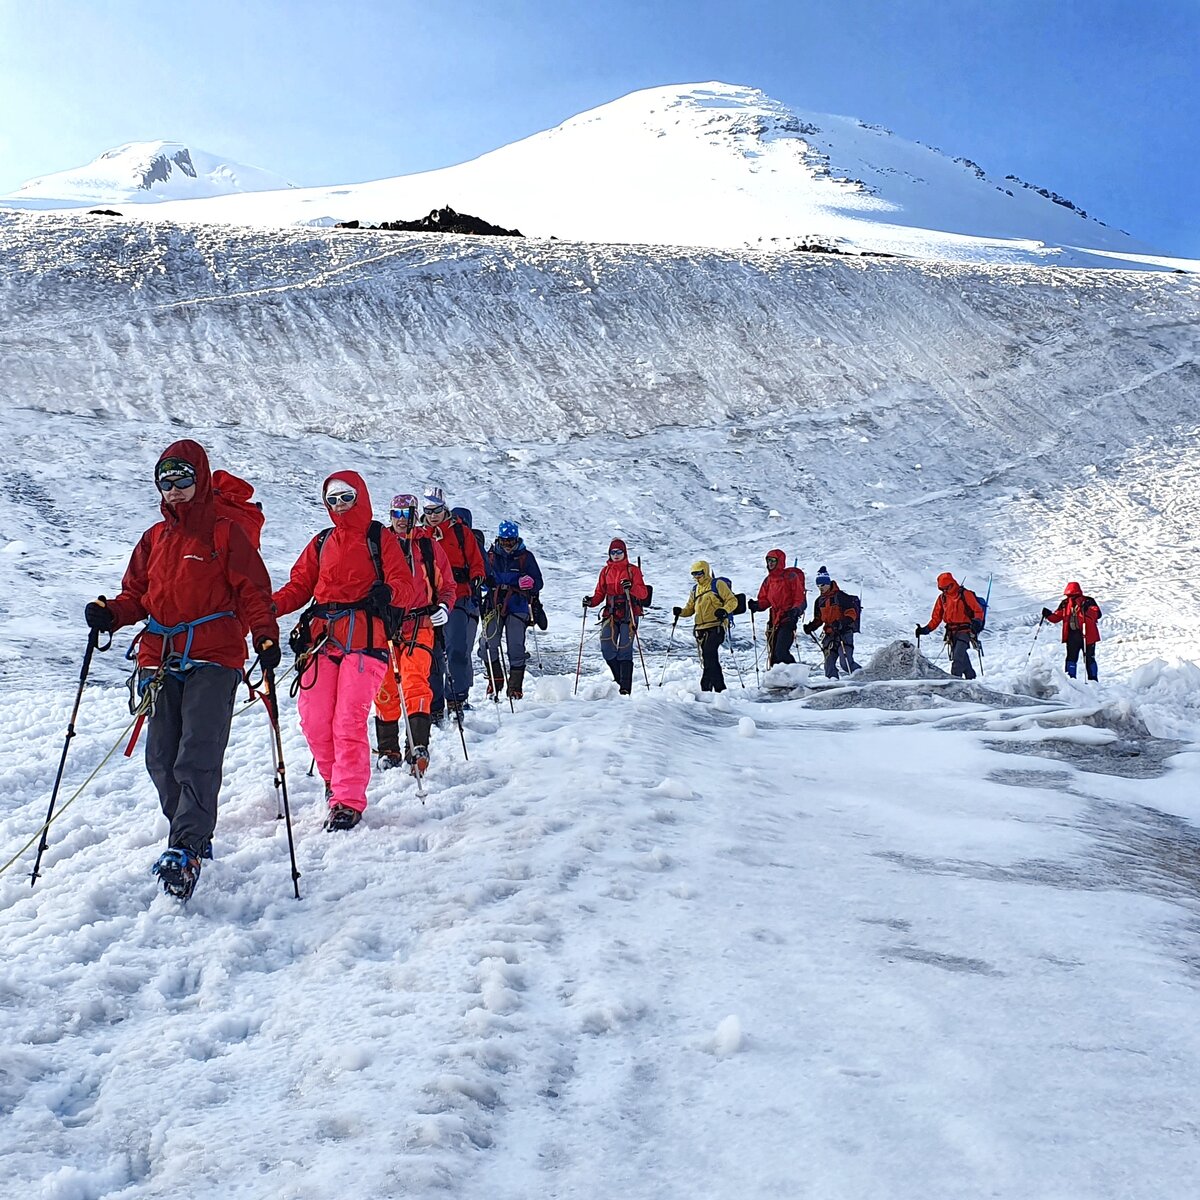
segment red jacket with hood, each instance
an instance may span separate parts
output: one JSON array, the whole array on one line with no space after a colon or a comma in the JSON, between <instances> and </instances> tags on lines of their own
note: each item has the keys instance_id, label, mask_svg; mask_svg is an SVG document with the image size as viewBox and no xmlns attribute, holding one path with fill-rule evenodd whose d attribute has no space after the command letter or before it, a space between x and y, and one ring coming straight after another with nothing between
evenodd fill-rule
<instances>
[{"instance_id":1,"label":"red jacket with hood","mask_svg":"<svg viewBox=\"0 0 1200 1200\"><path fill-rule=\"evenodd\" d=\"M195 493L191 501L160 505L163 519L144 532L131 556L118 597L108 602L116 629L150 617L167 628L223 612L234 614L194 626L188 658L240 670L246 661L245 631L249 629L256 640L266 637L278 642L279 632L272 604L270 578L261 557L238 522L216 515L208 454L197 442L185 439L171 444L158 459L179 458L194 466L196 477ZM161 664L163 636L144 632L138 644L138 666L154 668ZM169 638L170 650L183 654L187 637L186 630Z\"/></svg>"},{"instance_id":2,"label":"red jacket with hood","mask_svg":"<svg viewBox=\"0 0 1200 1200\"><path fill-rule=\"evenodd\" d=\"M769 570L760 587L757 602L760 610L772 609L773 622L781 621L792 608L799 609L802 615L807 603L805 576L801 569L787 566L787 560L782 550L774 549L769 551L766 557L776 557L778 566Z\"/></svg>"},{"instance_id":3,"label":"red jacket with hood","mask_svg":"<svg viewBox=\"0 0 1200 1200\"><path fill-rule=\"evenodd\" d=\"M378 579L366 533L373 518L372 504L364 480L354 471L338 471L327 477L322 486L322 497L331 481L340 478L352 486L358 495L353 507L344 512L329 512L333 525L318 555L317 543L319 535L315 535L295 562L288 582L275 593L274 601L280 615L297 610L312 600L333 607L349 607L363 602ZM412 572L396 539L385 527L381 530L380 555L384 581L392 587L392 604L409 610L427 604L425 589ZM334 618L329 629L331 648L341 647L348 651L369 649L386 652L386 632L382 620L357 608L349 614ZM316 617L311 624L314 639L320 638L328 623Z\"/></svg>"},{"instance_id":4,"label":"red jacket with hood","mask_svg":"<svg viewBox=\"0 0 1200 1200\"><path fill-rule=\"evenodd\" d=\"M619 622L627 619L624 609L624 582L628 580L631 584L629 591L633 620L637 620L642 612L642 606L649 598L649 592L645 584L640 567L630 562L626 544L621 538L613 538L608 550L619 549L625 553L621 560L609 559L600 570L596 586L589 603L592 608L604 601L606 610L612 610L613 618Z\"/></svg>"},{"instance_id":5,"label":"red jacket with hood","mask_svg":"<svg viewBox=\"0 0 1200 1200\"><path fill-rule=\"evenodd\" d=\"M448 610L454 607L458 595L451 564L441 542L434 538L430 529L422 526L416 526L405 536L392 531L416 577L417 584L424 592L426 605L444 604ZM432 550L432 579L427 572L424 552L418 543L428 542Z\"/></svg>"},{"instance_id":6,"label":"red jacket with hood","mask_svg":"<svg viewBox=\"0 0 1200 1200\"><path fill-rule=\"evenodd\" d=\"M957 583L952 574L944 572L938 576L939 595L934 604L926 631L932 633L944 620L949 631L970 629L972 621L983 620L984 614L982 606L972 592Z\"/></svg>"},{"instance_id":7,"label":"red jacket with hood","mask_svg":"<svg viewBox=\"0 0 1200 1200\"><path fill-rule=\"evenodd\" d=\"M470 526L452 515L435 524L423 526L436 545L440 545L449 562L455 586L455 600L451 601L449 607L453 608L456 601L468 599L472 596L472 584L483 581L487 574L479 544Z\"/></svg>"},{"instance_id":8,"label":"red jacket with hood","mask_svg":"<svg viewBox=\"0 0 1200 1200\"><path fill-rule=\"evenodd\" d=\"M1082 626L1084 645L1093 645L1102 639L1096 622L1102 615L1101 609L1094 599L1081 593L1065 595L1055 610L1046 619L1054 623L1061 623L1062 627L1061 641L1067 643L1072 632L1077 632Z\"/></svg>"}]
</instances>

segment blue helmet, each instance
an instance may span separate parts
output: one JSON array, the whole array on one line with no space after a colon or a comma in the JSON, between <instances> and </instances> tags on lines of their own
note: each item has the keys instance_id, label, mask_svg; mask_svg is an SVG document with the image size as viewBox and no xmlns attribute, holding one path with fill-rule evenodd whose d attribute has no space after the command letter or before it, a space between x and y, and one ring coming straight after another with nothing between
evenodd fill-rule
<instances>
[{"instance_id":1,"label":"blue helmet","mask_svg":"<svg viewBox=\"0 0 1200 1200\"><path fill-rule=\"evenodd\" d=\"M505 520L500 522L498 529L498 537L502 539L518 539L520 535L518 523L511 520Z\"/></svg>"}]
</instances>

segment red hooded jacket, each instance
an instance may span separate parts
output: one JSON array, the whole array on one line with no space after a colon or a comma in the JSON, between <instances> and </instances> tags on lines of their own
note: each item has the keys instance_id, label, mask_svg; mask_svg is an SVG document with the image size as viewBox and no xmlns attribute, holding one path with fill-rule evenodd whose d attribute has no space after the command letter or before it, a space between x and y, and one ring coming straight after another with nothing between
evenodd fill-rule
<instances>
[{"instance_id":1,"label":"red hooded jacket","mask_svg":"<svg viewBox=\"0 0 1200 1200\"><path fill-rule=\"evenodd\" d=\"M270 580L264 562L239 524L216 514L208 455L198 443L186 439L171 444L159 458L179 457L193 466L197 475L194 499L172 505L160 502L163 519L144 532L131 556L118 597L108 602L116 629L151 617L163 626L172 627L219 613L233 614L193 626L188 658L240 670L246 659L245 631L249 629L256 640L266 637L278 642L279 632L271 599ZM144 632L138 643L138 666L154 668L161 664L163 636ZM187 629L169 637L170 651L183 654L187 641Z\"/></svg>"},{"instance_id":2,"label":"red hooded jacket","mask_svg":"<svg viewBox=\"0 0 1200 1200\"><path fill-rule=\"evenodd\" d=\"M807 605L805 576L801 569L787 566L787 560L782 550L774 549L769 551L766 557L776 557L778 566L769 570L760 587L757 599L759 610L771 609L774 622L781 620L792 608L799 609L802 615Z\"/></svg>"},{"instance_id":3,"label":"red hooded jacket","mask_svg":"<svg viewBox=\"0 0 1200 1200\"><path fill-rule=\"evenodd\" d=\"M342 479L354 488L358 496L353 506L343 513L329 512L334 525L318 554L316 534L306 546L292 568L289 581L273 595L280 615L300 609L311 600L334 607L351 607L362 602L378 580L367 536L374 512L364 480L354 471L339 471L327 477L322 487L322 496L332 479ZM422 607L428 602L423 584L413 574L395 537L385 528L381 531L380 556L384 581L392 587L392 605L408 609ZM382 620L357 609L333 620L329 631L331 643L347 650L386 649L386 633ZM324 620L316 617L312 623L313 639L319 639L327 626Z\"/></svg>"},{"instance_id":4,"label":"red hooded jacket","mask_svg":"<svg viewBox=\"0 0 1200 1200\"><path fill-rule=\"evenodd\" d=\"M1082 624L1084 645L1092 645L1102 640L1097 623L1102 614L1101 609L1094 599L1081 593L1064 596L1055 610L1045 619L1062 625L1061 641L1067 644L1071 632L1077 632Z\"/></svg>"},{"instance_id":5,"label":"red hooded jacket","mask_svg":"<svg viewBox=\"0 0 1200 1200\"><path fill-rule=\"evenodd\" d=\"M979 621L985 619L982 606L972 592L959 584L950 573L944 572L938 576L939 595L933 607L926 631L933 632L944 620L950 632L972 628L972 620Z\"/></svg>"},{"instance_id":6,"label":"red hooded jacket","mask_svg":"<svg viewBox=\"0 0 1200 1200\"><path fill-rule=\"evenodd\" d=\"M613 538L608 550L621 549L625 556L619 560L609 559L601 569L589 605L594 608L602 602L617 622L626 620L624 582L629 581L631 585L629 591L633 620L637 620L643 611L642 606L650 597L639 566L630 562L626 544L622 539Z\"/></svg>"},{"instance_id":7,"label":"red hooded jacket","mask_svg":"<svg viewBox=\"0 0 1200 1200\"><path fill-rule=\"evenodd\" d=\"M415 575L417 584L424 592L426 605L444 604L448 609L452 609L456 601L457 593L451 565L442 543L434 538L429 527L416 526L405 536L392 531ZM427 574L424 552L419 544L427 541L432 549L432 579Z\"/></svg>"},{"instance_id":8,"label":"red hooded jacket","mask_svg":"<svg viewBox=\"0 0 1200 1200\"><path fill-rule=\"evenodd\" d=\"M479 545L471 528L456 517L449 516L436 524L423 527L444 552L450 566L455 586L455 598L448 606L452 608L457 601L471 598L473 584L483 582L487 573Z\"/></svg>"}]
</instances>

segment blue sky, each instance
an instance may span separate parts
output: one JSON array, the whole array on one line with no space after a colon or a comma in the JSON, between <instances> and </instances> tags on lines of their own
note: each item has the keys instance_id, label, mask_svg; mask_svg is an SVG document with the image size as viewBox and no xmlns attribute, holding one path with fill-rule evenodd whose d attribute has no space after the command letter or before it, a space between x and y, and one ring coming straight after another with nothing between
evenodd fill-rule
<instances>
[{"instance_id":1,"label":"blue sky","mask_svg":"<svg viewBox=\"0 0 1200 1200\"><path fill-rule=\"evenodd\" d=\"M296 0L0 0L0 193L30 177L78 165L125 141L168 137L277 172L300 184L355 182L450 165L511 142L638 88L715 79L756 86L795 108L852 115L1064 194L1098 217L1167 252L1200 257L1200 134L1200 2L1196 0L914 0L742 1L570 0L364 0L345 6Z\"/></svg>"}]
</instances>

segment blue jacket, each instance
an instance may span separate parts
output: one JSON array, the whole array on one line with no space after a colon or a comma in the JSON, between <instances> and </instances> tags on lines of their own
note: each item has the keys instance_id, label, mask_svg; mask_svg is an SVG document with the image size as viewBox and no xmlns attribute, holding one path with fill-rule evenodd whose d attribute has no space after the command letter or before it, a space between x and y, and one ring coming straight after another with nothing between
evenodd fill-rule
<instances>
[{"instance_id":1,"label":"blue jacket","mask_svg":"<svg viewBox=\"0 0 1200 1200\"><path fill-rule=\"evenodd\" d=\"M531 593L520 592L517 581L524 575L528 575L534 579L532 594L540 593L543 586L543 578L535 557L521 539L512 552L506 551L495 542L487 552L486 563L492 594L490 598L491 605L500 607L504 613L528 618L530 610L528 597Z\"/></svg>"}]
</instances>

